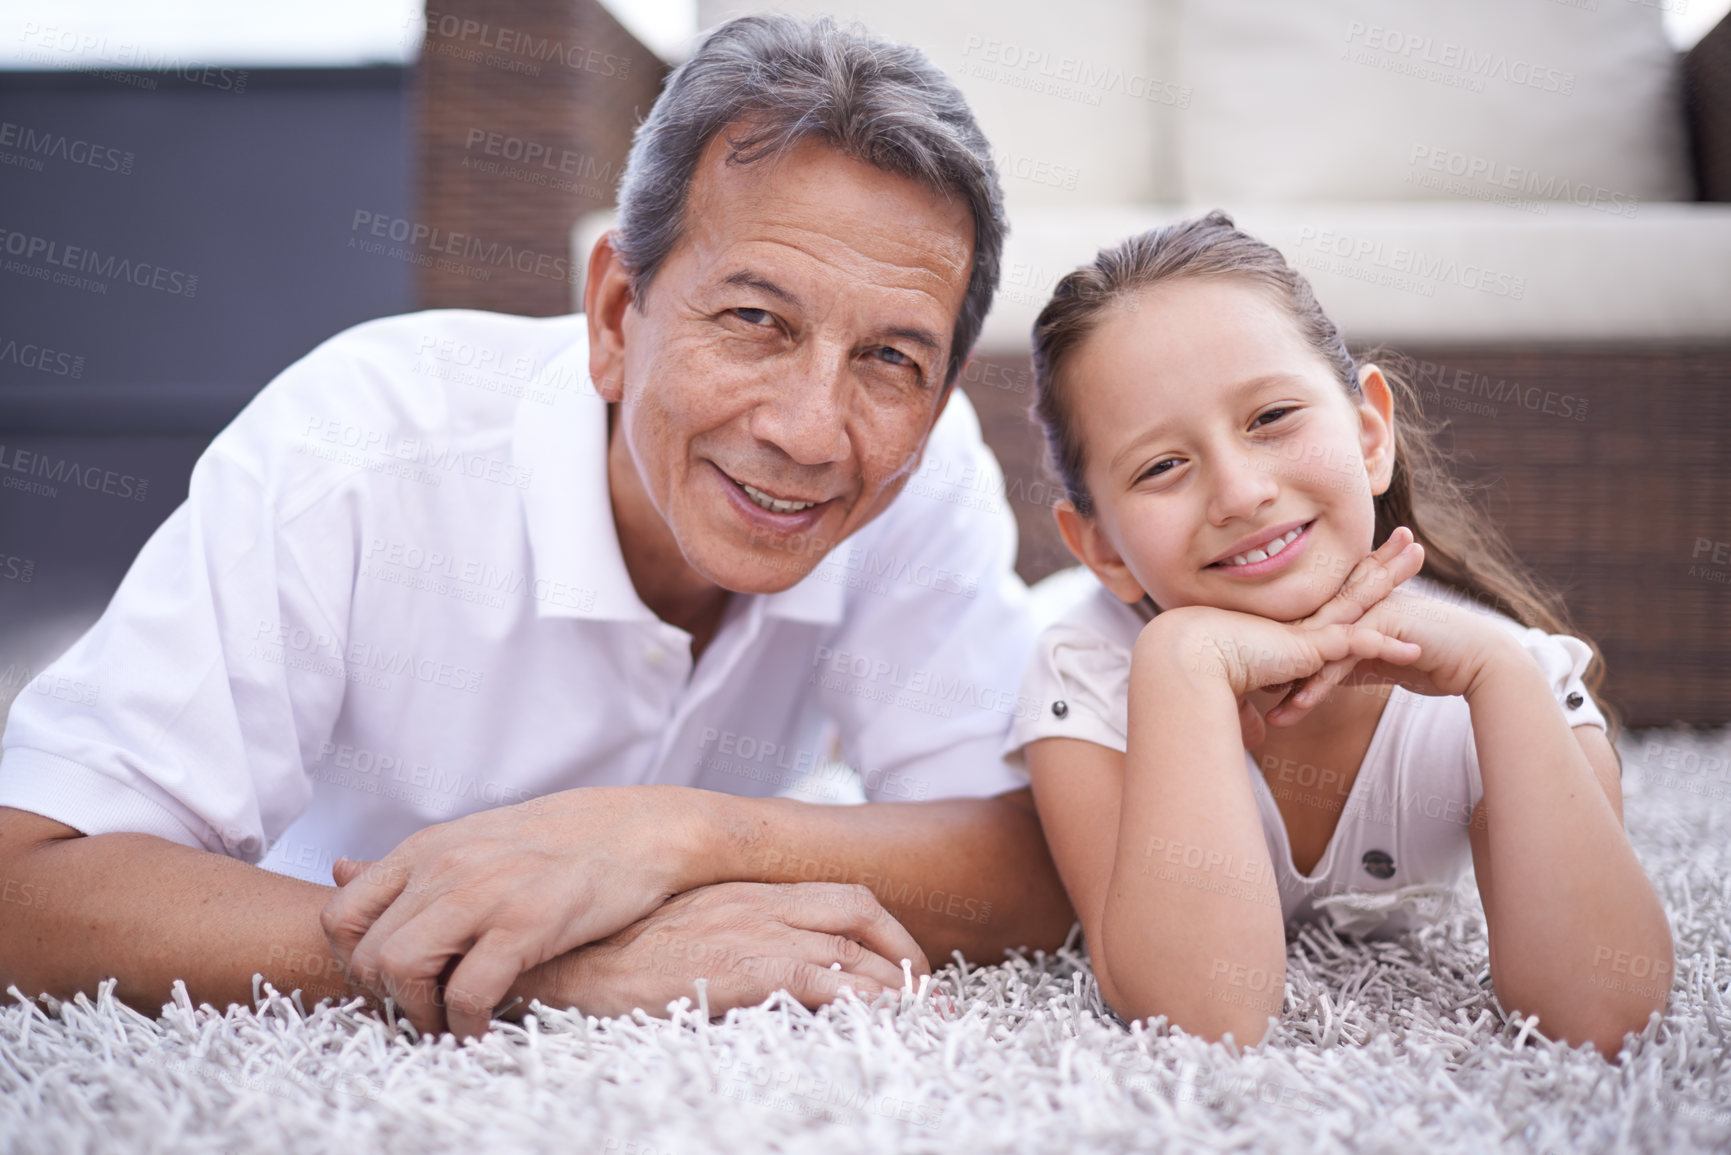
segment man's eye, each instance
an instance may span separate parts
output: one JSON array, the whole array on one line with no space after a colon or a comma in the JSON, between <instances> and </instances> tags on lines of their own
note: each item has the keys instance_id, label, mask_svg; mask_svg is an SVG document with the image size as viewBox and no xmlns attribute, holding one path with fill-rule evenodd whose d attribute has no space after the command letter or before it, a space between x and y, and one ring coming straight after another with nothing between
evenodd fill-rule
<instances>
[{"instance_id":1,"label":"man's eye","mask_svg":"<svg viewBox=\"0 0 1731 1155\"><path fill-rule=\"evenodd\" d=\"M1292 412L1291 408L1276 408L1259 415L1253 422L1253 427L1258 427L1279 419Z\"/></svg>"},{"instance_id":2,"label":"man's eye","mask_svg":"<svg viewBox=\"0 0 1731 1155\"><path fill-rule=\"evenodd\" d=\"M733 313L748 324L754 326L767 326L771 321L771 315L766 309L750 308L735 308Z\"/></svg>"},{"instance_id":3,"label":"man's eye","mask_svg":"<svg viewBox=\"0 0 1731 1155\"><path fill-rule=\"evenodd\" d=\"M891 347L880 347L877 352L879 357L891 364L901 366L901 365L912 366L916 363L905 354L898 350Z\"/></svg>"}]
</instances>

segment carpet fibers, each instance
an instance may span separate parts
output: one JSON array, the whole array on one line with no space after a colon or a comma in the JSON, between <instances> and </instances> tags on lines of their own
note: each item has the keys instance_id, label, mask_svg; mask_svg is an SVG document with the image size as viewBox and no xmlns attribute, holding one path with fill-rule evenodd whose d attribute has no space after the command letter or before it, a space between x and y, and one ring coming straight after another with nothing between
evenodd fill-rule
<instances>
[{"instance_id":1,"label":"carpet fibers","mask_svg":"<svg viewBox=\"0 0 1731 1155\"><path fill-rule=\"evenodd\" d=\"M340 1006L305 1007L266 988L253 1010L196 1008L182 994L152 1020L103 995L64 1003L13 995L0 1014L0 1150L25 1152L573 1151L660 1155L721 1151L877 1152L1073 1151L1669 1152L1731 1148L1731 733L1647 732L1625 739L1628 831L1673 920L1678 955L1668 1008L1614 1062L1548 1042L1527 1021L1502 1013L1486 985L1484 916L1470 889L1440 923L1389 943L1358 942L1308 927L1290 947L1284 1020L1267 1044L1242 1054L1149 1024L1124 1024L1104 1008L1085 961L1074 948L983 966L951 965L889 1006L850 1002L811 1013L783 998L711 1022L688 1001L672 1017L599 1020L544 1010L473 1045L427 1040ZM1644 982L1639 966L1606 961L1608 981Z\"/></svg>"}]
</instances>

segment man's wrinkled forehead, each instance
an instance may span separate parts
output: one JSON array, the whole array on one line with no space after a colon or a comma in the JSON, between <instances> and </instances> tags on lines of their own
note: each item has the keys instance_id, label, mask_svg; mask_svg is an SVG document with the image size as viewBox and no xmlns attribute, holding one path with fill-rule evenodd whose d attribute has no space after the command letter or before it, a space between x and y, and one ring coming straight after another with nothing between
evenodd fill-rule
<instances>
[{"instance_id":1,"label":"man's wrinkled forehead","mask_svg":"<svg viewBox=\"0 0 1731 1155\"><path fill-rule=\"evenodd\" d=\"M812 137L779 154L745 163L730 161L729 132L710 140L694 174L678 245L693 245L701 256L719 257L724 249L744 247L797 250L787 255L832 266L858 283L926 293L946 305L953 320L965 294L972 267L973 220L970 210L959 198L943 196L912 180L847 155Z\"/></svg>"}]
</instances>

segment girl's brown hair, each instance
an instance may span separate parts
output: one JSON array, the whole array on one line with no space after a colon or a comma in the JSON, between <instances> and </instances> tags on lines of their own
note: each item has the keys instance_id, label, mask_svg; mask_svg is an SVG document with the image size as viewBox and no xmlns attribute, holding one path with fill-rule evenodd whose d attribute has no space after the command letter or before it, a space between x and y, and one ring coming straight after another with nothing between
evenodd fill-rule
<instances>
[{"instance_id":1,"label":"girl's brown hair","mask_svg":"<svg viewBox=\"0 0 1731 1155\"><path fill-rule=\"evenodd\" d=\"M1093 501L1085 485L1083 449L1073 421L1064 369L1110 307L1158 284L1188 278L1237 279L1265 290L1291 316L1300 334L1355 401L1362 396L1358 375L1360 366L1317 301L1309 284L1273 247L1237 229L1229 216L1219 211L1146 232L1100 252L1094 262L1063 277L1032 330L1036 392L1034 412L1044 432L1050 462L1074 507L1085 516L1093 516ZM1529 627L1579 636L1559 595L1528 573L1504 538L1473 505L1470 490L1451 473L1449 458L1435 442L1442 425L1425 421L1415 389L1402 376L1382 368L1395 398L1395 462L1388 490L1375 498L1374 545L1380 545L1400 525L1408 526L1425 549L1424 575ZM1605 663L1592 639L1585 639L1594 655L1583 679L1609 721L1613 742L1619 730L1617 715L1601 695Z\"/></svg>"}]
</instances>

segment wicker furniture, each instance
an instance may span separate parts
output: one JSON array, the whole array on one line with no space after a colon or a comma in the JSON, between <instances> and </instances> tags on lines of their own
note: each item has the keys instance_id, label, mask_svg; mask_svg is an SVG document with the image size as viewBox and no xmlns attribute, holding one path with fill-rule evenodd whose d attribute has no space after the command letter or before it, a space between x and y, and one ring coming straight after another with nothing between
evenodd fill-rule
<instances>
[{"instance_id":1,"label":"wicker furniture","mask_svg":"<svg viewBox=\"0 0 1731 1155\"><path fill-rule=\"evenodd\" d=\"M1599 642L1607 662L1606 695L1629 725L1721 724L1731 717L1731 374L1731 343L1424 350L1402 350L1430 414L1445 416L1462 475L1483 485L1482 504L1535 572L1564 591L1577 627ZM1030 582L1074 563L1058 537L1048 506L1055 496L1027 410L1033 388L1026 358L996 357L976 361L963 382L1006 474L1006 487L1022 533L1018 569ZM1565 405L1585 420L1560 415Z\"/></svg>"}]
</instances>

